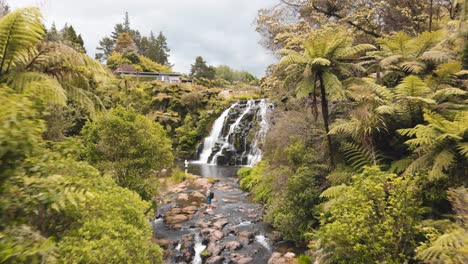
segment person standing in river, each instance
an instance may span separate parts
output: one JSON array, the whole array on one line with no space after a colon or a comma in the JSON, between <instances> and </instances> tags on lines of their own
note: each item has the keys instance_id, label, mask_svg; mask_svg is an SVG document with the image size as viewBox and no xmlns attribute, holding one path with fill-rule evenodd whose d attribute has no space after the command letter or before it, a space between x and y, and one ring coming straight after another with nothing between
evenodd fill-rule
<instances>
[{"instance_id":1,"label":"person standing in river","mask_svg":"<svg viewBox=\"0 0 468 264\"><path fill-rule=\"evenodd\" d=\"M207 211L212 209L212 200L214 197L214 193L210 190L212 189L208 189L206 199Z\"/></svg>"}]
</instances>

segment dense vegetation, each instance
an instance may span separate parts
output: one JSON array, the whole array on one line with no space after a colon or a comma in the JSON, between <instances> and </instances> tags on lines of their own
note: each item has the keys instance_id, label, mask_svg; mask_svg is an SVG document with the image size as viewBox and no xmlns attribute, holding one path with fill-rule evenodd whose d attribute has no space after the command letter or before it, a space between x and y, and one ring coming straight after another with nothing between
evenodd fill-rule
<instances>
[{"instance_id":1,"label":"dense vegetation","mask_svg":"<svg viewBox=\"0 0 468 264\"><path fill-rule=\"evenodd\" d=\"M467 60L468 54L466 14L466 1L360 1L306 0L302 1L285 1L271 9L260 10L256 29L262 34L265 47L277 53L281 61L270 67L261 85L279 105L269 120L273 125L264 144L265 160L253 167L240 170L241 186L252 191L257 199L268 206L265 219L281 231L285 237L298 241L308 241L312 258L321 263L466 263L468 259L468 231L466 223L468 156Z\"/></svg>"},{"instance_id":2,"label":"dense vegetation","mask_svg":"<svg viewBox=\"0 0 468 264\"><path fill-rule=\"evenodd\" d=\"M163 263L163 252L151 239L150 219L155 209L154 198L161 189L160 179L171 173L174 157L190 159L217 116L233 101L260 96L258 86L277 106L269 118L271 126L263 146L263 160L253 167L239 170L240 186L251 191L256 200L266 205L265 219L288 239L308 244L310 249L299 261L322 263L468 263L467 195L468 149L468 34L466 1L439 0L429 1L402 1L282 0L274 8L259 10L256 26L265 47L278 55L279 63L270 66L261 81L247 72L235 70L226 65L210 66L201 56L197 57L187 78L193 85L146 81L116 76L111 72L125 65L136 71L172 72L167 41L164 34L144 36L131 27L127 13L123 23L116 25L110 36L102 39L96 61L86 54L83 37L68 23L59 31L55 25L46 31L40 11L35 8L12 10L0 0L0 169L0 263ZM249 91L241 95L227 96L222 93L234 90ZM175 178L184 178L183 173L174 169Z\"/></svg>"},{"instance_id":3,"label":"dense vegetation","mask_svg":"<svg viewBox=\"0 0 468 264\"><path fill-rule=\"evenodd\" d=\"M2 0L0 6L0 144L0 263L163 263L163 252L153 241L149 220L153 217L156 204L153 199L160 191L162 177L170 176L175 155L184 158L191 158L198 144L208 132L210 125L219 113L237 98L220 97L220 88L197 85L171 84L155 81L142 81L113 75L111 71L127 64L137 71L171 72L167 43L161 32L158 36L140 37L139 31L131 29L127 15L124 23L116 25L112 37L103 39L99 59L106 60L107 67L86 55L82 36L68 23L59 31L54 24L48 31L44 26L41 13L35 8L25 8L11 11ZM248 84L251 79L230 79L223 82ZM181 172L175 168L174 175L180 178Z\"/></svg>"}]
</instances>

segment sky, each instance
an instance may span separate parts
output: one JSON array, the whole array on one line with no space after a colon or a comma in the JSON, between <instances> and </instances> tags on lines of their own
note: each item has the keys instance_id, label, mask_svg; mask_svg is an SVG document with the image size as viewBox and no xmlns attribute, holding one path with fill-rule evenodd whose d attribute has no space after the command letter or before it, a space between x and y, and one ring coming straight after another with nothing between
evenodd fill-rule
<instances>
[{"instance_id":1,"label":"sky","mask_svg":"<svg viewBox=\"0 0 468 264\"><path fill-rule=\"evenodd\" d=\"M274 56L259 44L260 36L255 30L254 20L259 9L270 7L276 4L278 0L6 0L13 9L29 6L39 6L43 13L46 25L50 26L54 21L59 29L67 22L72 25L78 33L82 34L88 54L94 57L99 40L112 32L115 24L123 22L125 11L129 13L131 27L139 30L142 35L148 35L151 30L157 34L160 30L167 38L168 45L171 50L170 55L170 61L174 66L174 71L188 74L196 56L203 56L209 65L219 65L224 64L238 70L246 70L259 77L263 76L266 66L275 62Z\"/></svg>"}]
</instances>

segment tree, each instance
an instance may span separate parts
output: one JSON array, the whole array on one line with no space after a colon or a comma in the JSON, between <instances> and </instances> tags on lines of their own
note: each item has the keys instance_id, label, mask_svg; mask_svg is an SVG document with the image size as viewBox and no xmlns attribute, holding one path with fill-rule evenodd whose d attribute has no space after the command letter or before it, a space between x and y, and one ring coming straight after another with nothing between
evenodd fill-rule
<instances>
[{"instance_id":1,"label":"tree","mask_svg":"<svg viewBox=\"0 0 468 264\"><path fill-rule=\"evenodd\" d=\"M68 26L66 23L64 27L61 31L62 40L66 41L66 42L70 43L71 46L75 48L79 51L85 53L86 53L86 49L84 47L84 42L81 36L81 34L77 35L75 30L72 25Z\"/></svg>"},{"instance_id":2,"label":"tree","mask_svg":"<svg viewBox=\"0 0 468 264\"><path fill-rule=\"evenodd\" d=\"M120 52L120 53L126 50L129 51L137 51L137 47L135 43L129 33L124 33L126 32L122 33L118 37L114 51L116 52Z\"/></svg>"},{"instance_id":3,"label":"tree","mask_svg":"<svg viewBox=\"0 0 468 264\"><path fill-rule=\"evenodd\" d=\"M107 59L107 57L111 55L114 49L115 42L109 37L104 37L103 39L99 41L99 45L96 49L101 52L96 53L96 54L95 58L102 61Z\"/></svg>"},{"instance_id":4,"label":"tree","mask_svg":"<svg viewBox=\"0 0 468 264\"><path fill-rule=\"evenodd\" d=\"M289 69L293 66L292 71L288 74L294 78L299 77L301 81L297 84L296 93L298 97L310 96L312 100L312 112L316 119L318 114L317 105L317 95L321 95L321 111L327 139L330 165L333 167L335 163L333 147L329 126L329 121L328 98L344 98L344 94L341 83L337 75L347 76L351 75L355 71L364 71L364 69L355 64L349 62L357 55L364 51L376 48L369 44L352 45L353 40L346 36L345 32L333 32L325 30L317 33L310 36L307 42L304 43L304 50L302 53L292 50L283 49L279 53L284 55L279 64L279 65Z\"/></svg>"},{"instance_id":5,"label":"tree","mask_svg":"<svg viewBox=\"0 0 468 264\"><path fill-rule=\"evenodd\" d=\"M92 117L96 110L100 105L100 100L92 91L95 87L95 80L96 76L104 77L109 74L101 65L87 56L66 45L50 42L42 42L45 31L39 10L35 8L18 9L4 17L0 21L0 82L7 85L18 93L23 93L40 100L43 104L51 103L65 106L67 100L71 100L84 107Z\"/></svg>"},{"instance_id":6,"label":"tree","mask_svg":"<svg viewBox=\"0 0 468 264\"><path fill-rule=\"evenodd\" d=\"M145 199L151 199L156 193L156 189L158 185L157 180L151 171L172 167L173 158L171 141L167 136L162 126L154 122L146 117L136 113L132 108L128 110L121 106L119 107L112 109L106 114L100 115L95 122L91 122L87 123L83 130L83 134L85 141L87 159L98 167L104 172L109 172L113 173L117 183L121 186L128 188L137 192Z\"/></svg>"},{"instance_id":7,"label":"tree","mask_svg":"<svg viewBox=\"0 0 468 264\"><path fill-rule=\"evenodd\" d=\"M450 175L457 175L463 178L463 167L466 167L468 160L468 140L467 136L468 110L460 110L451 121L436 113L428 111L424 112L424 119L428 124L419 124L413 128L397 130L400 134L411 137L416 137L406 141L406 144L414 151L415 157L408 157L409 160L413 160L405 171L405 174L412 174L421 171L427 171L430 179L434 180L446 177L448 172L454 170Z\"/></svg>"},{"instance_id":8,"label":"tree","mask_svg":"<svg viewBox=\"0 0 468 264\"><path fill-rule=\"evenodd\" d=\"M160 31L157 37L154 42L155 46L157 47L158 51L156 58L152 60L162 65L166 65L169 66L170 64L168 60L170 50L167 45L167 40L165 36Z\"/></svg>"},{"instance_id":9,"label":"tree","mask_svg":"<svg viewBox=\"0 0 468 264\"><path fill-rule=\"evenodd\" d=\"M205 60L201 56L197 56L199 57L196 57L195 63L191 65L191 69L190 76L192 77L199 78L214 79L216 72L215 68L207 65Z\"/></svg>"}]
</instances>

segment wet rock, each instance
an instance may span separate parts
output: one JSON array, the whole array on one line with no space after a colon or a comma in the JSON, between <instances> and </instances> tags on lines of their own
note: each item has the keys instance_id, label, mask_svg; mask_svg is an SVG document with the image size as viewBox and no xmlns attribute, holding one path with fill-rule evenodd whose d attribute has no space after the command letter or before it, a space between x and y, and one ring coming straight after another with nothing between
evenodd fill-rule
<instances>
[{"instance_id":1,"label":"wet rock","mask_svg":"<svg viewBox=\"0 0 468 264\"><path fill-rule=\"evenodd\" d=\"M295 254L291 252L289 252L283 255L282 254L278 252L274 252L271 256L269 260L268 259L268 264L297 264L297 260L295 258Z\"/></svg>"},{"instance_id":2,"label":"wet rock","mask_svg":"<svg viewBox=\"0 0 468 264\"><path fill-rule=\"evenodd\" d=\"M180 201L188 201L188 194L186 193L180 193L179 195L178 193L177 200Z\"/></svg>"},{"instance_id":3,"label":"wet rock","mask_svg":"<svg viewBox=\"0 0 468 264\"><path fill-rule=\"evenodd\" d=\"M273 243L281 241L283 238L281 233L277 231L273 231L270 235L269 237L270 241L274 242Z\"/></svg>"},{"instance_id":4,"label":"wet rock","mask_svg":"<svg viewBox=\"0 0 468 264\"><path fill-rule=\"evenodd\" d=\"M225 226L230 222L226 219L220 219L216 221L213 224L214 227L220 230L224 228L224 226Z\"/></svg>"},{"instance_id":5,"label":"wet rock","mask_svg":"<svg viewBox=\"0 0 468 264\"><path fill-rule=\"evenodd\" d=\"M202 232L200 232L203 237L207 237L211 235L211 233L215 230L211 228L205 228L200 231Z\"/></svg>"},{"instance_id":6,"label":"wet rock","mask_svg":"<svg viewBox=\"0 0 468 264\"><path fill-rule=\"evenodd\" d=\"M221 256L213 256L209 258L208 258L206 262L206 264L222 264L225 258Z\"/></svg>"},{"instance_id":7,"label":"wet rock","mask_svg":"<svg viewBox=\"0 0 468 264\"><path fill-rule=\"evenodd\" d=\"M238 234L239 239L242 244L246 246L247 245L251 244L254 240L255 236L254 233L246 231L243 231Z\"/></svg>"},{"instance_id":8,"label":"wet rock","mask_svg":"<svg viewBox=\"0 0 468 264\"><path fill-rule=\"evenodd\" d=\"M242 244L240 242L236 241L230 241L225 244L225 248L232 250L236 250L242 248Z\"/></svg>"},{"instance_id":9,"label":"wet rock","mask_svg":"<svg viewBox=\"0 0 468 264\"><path fill-rule=\"evenodd\" d=\"M253 262L253 258L239 254L235 253L232 253L230 257L231 257L231 262L237 264L248 264Z\"/></svg>"},{"instance_id":10,"label":"wet rock","mask_svg":"<svg viewBox=\"0 0 468 264\"><path fill-rule=\"evenodd\" d=\"M211 226L211 223L209 222L199 221L198 223L197 221L195 225L198 227L203 228L207 228Z\"/></svg>"},{"instance_id":11,"label":"wet rock","mask_svg":"<svg viewBox=\"0 0 468 264\"><path fill-rule=\"evenodd\" d=\"M216 230L212 232L212 240L217 241L222 239L223 237L224 239L224 233L218 230Z\"/></svg>"},{"instance_id":12,"label":"wet rock","mask_svg":"<svg viewBox=\"0 0 468 264\"><path fill-rule=\"evenodd\" d=\"M191 193L191 197L192 196L195 198L204 199L206 198L205 195L204 195L201 193L197 191L195 191Z\"/></svg>"},{"instance_id":13,"label":"wet rock","mask_svg":"<svg viewBox=\"0 0 468 264\"><path fill-rule=\"evenodd\" d=\"M198 207L196 206L188 206L186 207L185 207L181 210L183 213L190 214L194 214L198 209Z\"/></svg>"},{"instance_id":14,"label":"wet rock","mask_svg":"<svg viewBox=\"0 0 468 264\"><path fill-rule=\"evenodd\" d=\"M192 184L197 188L208 189L212 186L212 184L208 178L201 177L196 179L195 179Z\"/></svg>"},{"instance_id":15,"label":"wet rock","mask_svg":"<svg viewBox=\"0 0 468 264\"><path fill-rule=\"evenodd\" d=\"M213 242L212 242L208 245L207 249L211 254L212 256L216 256L221 254L225 247L223 244L217 244Z\"/></svg>"},{"instance_id":16,"label":"wet rock","mask_svg":"<svg viewBox=\"0 0 468 264\"><path fill-rule=\"evenodd\" d=\"M154 241L157 245L158 244L161 248L165 249L168 249L173 243L175 241L173 241L166 239L158 239Z\"/></svg>"},{"instance_id":17,"label":"wet rock","mask_svg":"<svg viewBox=\"0 0 468 264\"><path fill-rule=\"evenodd\" d=\"M167 214L168 215L173 215L180 214L182 212L181 208L175 207L171 209Z\"/></svg>"},{"instance_id":18,"label":"wet rock","mask_svg":"<svg viewBox=\"0 0 468 264\"><path fill-rule=\"evenodd\" d=\"M179 214L175 215L171 215L167 216L167 214L165 218L166 223L171 224L169 225L181 223L186 221L189 220L189 217L183 214Z\"/></svg>"}]
</instances>

